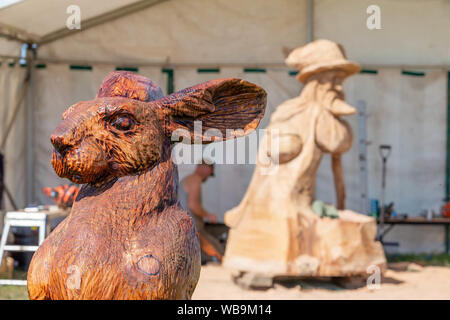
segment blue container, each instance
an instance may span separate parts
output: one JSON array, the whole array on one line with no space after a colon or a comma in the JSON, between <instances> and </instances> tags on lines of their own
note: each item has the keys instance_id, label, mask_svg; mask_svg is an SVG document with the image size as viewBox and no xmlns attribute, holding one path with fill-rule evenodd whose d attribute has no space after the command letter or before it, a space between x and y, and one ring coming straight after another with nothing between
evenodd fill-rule
<instances>
[{"instance_id":1,"label":"blue container","mask_svg":"<svg viewBox=\"0 0 450 320\"><path fill-rule=\"evenodd\" d=\"M374 217L378 217L380 212L379 203L378 199L370 199L370 215Z\"/></svg>"}]
</instances>

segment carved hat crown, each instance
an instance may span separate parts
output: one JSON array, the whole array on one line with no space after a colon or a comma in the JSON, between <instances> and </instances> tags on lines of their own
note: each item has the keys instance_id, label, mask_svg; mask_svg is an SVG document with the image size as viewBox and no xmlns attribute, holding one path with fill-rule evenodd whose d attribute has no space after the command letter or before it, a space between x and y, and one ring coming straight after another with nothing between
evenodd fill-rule
<instances>
[{"instance_id":1,"label":"carved hat crown","mask_svg":"<svg viewBox=\"0 0 450 320\"><path fill-rule=\"evenodd\" d=\"M287 65L300 71L297 77L301 82L306 82L309 76L322 72L332 70L337 70L344 71L346 76L354 74L360 71L360 67L357 63L347 60L344 48L340 45L329 40L320 39L307 44L292 51L288 56L285 61Z\"/></svg>"}]
</instances>

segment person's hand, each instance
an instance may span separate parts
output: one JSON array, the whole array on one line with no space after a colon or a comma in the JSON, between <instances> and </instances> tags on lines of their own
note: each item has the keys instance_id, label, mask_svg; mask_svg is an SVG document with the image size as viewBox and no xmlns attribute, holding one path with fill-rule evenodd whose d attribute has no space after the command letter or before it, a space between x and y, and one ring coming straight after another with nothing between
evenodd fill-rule
<instances>
[{"instance_id":1,"label":"person's hand","mask_svg":"<svg viewBox=\"0 0 450 320\"><path fill-rule=\"evenodd\" d=\"M213 223L217 223L217 216L213 214L209 214L205 217L209 222Z\"/></svg>"}]
</instances>

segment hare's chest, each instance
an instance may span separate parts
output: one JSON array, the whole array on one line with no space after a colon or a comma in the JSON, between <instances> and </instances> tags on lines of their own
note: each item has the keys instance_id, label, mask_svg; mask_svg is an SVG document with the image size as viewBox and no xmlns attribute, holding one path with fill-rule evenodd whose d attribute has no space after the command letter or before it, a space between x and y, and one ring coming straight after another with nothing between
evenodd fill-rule
<instances>
[{"instance_id":1,"label":"hare's chest","mask_svg":"<svg viewBox=\"0 0 450 320\"><path fill-rule=\"evenodd\" d=\"M198 278L199 268L199 249L197 236L191 220L187 214L177 209L157 215L149 215L139 221L106 219L100 220L98 214L82 215L76 211L51 236L51 242L55 252L51 256L50 286L52 294L58 292L56 298L92 299L154 299L184 297Z\"/></svg>"},{"instance_id":2,"label":"hare's chest","mask_svg":"<svg viewBox=\"0 0 450 320\"><path fill-rule=\"evenodd\" d=\"M157 250L162 244L158 237L161 236L159 228L148 221L144 228L133 225L131 226L125 225L111 219L107 222L95 221L91 220L83 220L80 224L75 219L66 231L63 242L67 245L62 245L63 248L72 247L71 253L74 260L82 261L81 263L97 266L112 265L117 266L127 266L131 264L137 264L138 260L152 254L155 256L154 250L161 251Z\"/></svg>"},{"instance_id":3,"label":"hare's chest","mask_svg":"<svg viewBox=\"0 0 450 320\"><path fill-rule=\"evenodd\" d=\"M162 251L154 250L156 239L149 234L142 235L138 234L126 236L110 231L93 228L89 223L72 230L64 236L54 255L51 273L56 276L51 279L51 287L62 289L61 295L77 299L116 299L147 298L131 296L136 292L135 288L141 288L139 295L158 296L158 288L163 280L167 278L167 268L163 267L168 258L162 255Z\"/></svg>"}]
</instances>

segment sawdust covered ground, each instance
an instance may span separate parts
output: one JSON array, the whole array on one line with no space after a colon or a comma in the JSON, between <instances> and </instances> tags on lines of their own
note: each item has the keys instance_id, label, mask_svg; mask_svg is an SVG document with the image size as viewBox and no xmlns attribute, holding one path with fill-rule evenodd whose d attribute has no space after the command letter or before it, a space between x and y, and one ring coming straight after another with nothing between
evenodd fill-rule
<instances>
[{"instance_id":1,"label":"sawdust covered ground","mask_svg":"<svg viewBox=\"0 0 450 320\"><path fill-rule=\"evenodd\" d=\"M275 284L274 288L265 291L251 290L243 290L231 282L231 272L217 265L203 266L199 282L192 298L197 299L214 300L227 299L235 300L256 299L311 299L315 300L326 299L343 299L347 300L354 299L450 299L450 267L442 267L432 266L412 268L416 271L396 271L390 268L386 273L384 279L379 290L369 290L366 286L356 289L344 289L330 282L312 281L304 281L281 284ZM0 286L0 299L28 299L26 287Z\"/></svg>"},{"instance_id":2,"label":"sawdust covered ground","mask_svg":"<svg viewBox=\"0 0 450 320\"><path fill-rule=\"evenodd\" d=\"M231 280L231 272L217 265L210 264L203 266L199 282L192 298L197 299L231 299L235 300L256 299L311 299L315 300L326 299L444 299L450 299L450 267L426 266L413 271L396 271L391 268L387 271L379 289L371 290L365 286L355 289L344 289L330 282L302 281L285 285L277 284L272 288L264 291L256 290L244 290L235 285Z\"/></svg>"}]
</instances>

